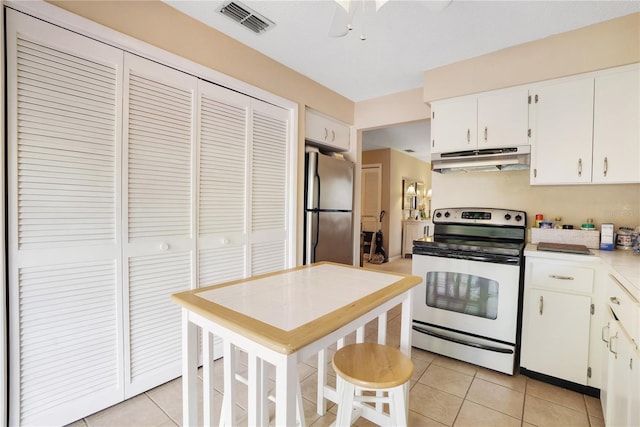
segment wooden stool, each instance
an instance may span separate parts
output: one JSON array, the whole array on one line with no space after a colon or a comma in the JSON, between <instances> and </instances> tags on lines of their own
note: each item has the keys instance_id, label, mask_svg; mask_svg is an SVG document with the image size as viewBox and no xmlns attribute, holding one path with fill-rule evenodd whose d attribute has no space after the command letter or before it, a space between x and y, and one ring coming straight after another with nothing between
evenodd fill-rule
<instances>
[{"instance_id":1,"label":"wooden stool","mask_svg":"<svg viewBox=\"0 0 640 427\"><path fill-rule=\"evenodd\" d=\"M396 426L407 426L407 407L405 387L413 372L413 364L410 358L397 349L392 347L375 343L358 343L343 347L335 353L332 363L337 375L343 380L338 383L338 410L335 426L351 426L351 418L354 402L383 402L389 404L389 425ZM386 397L356 395L356 386L358 391L371 390L388 393Z\"/></svg>"}]
</instances>

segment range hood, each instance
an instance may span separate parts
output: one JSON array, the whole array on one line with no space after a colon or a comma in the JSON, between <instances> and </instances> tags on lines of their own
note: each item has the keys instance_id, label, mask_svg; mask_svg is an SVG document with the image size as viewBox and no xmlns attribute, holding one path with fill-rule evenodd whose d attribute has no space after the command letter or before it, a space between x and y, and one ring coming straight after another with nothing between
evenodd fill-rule
<instances>
[{"instance_id":1,"label":"range hood","mask_svg":"<svg viewBox=\"0 0 640 427\"><path fill-rule=\"evenodd\" d=\"M443 153L433 153L431 161L432 167L432 171L442 173L479 172L504 171L513 170L524 170L529 169L530 159L530 146L525 146L472 150Z\"/></svg>"}]
</instances>

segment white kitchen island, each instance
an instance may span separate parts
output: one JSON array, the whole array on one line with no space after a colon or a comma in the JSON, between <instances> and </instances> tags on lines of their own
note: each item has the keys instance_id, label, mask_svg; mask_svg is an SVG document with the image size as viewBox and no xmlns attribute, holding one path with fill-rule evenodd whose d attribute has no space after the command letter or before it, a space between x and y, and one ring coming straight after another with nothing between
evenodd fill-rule
<instances>
[{"instance_id":1,"label":"white kitchen island","mask_svg":"<svg viewBox=\"0 0 640 427\"><path fill-rule=\"evenodd\" d=\"M249 390L248 425L267 424L263 361L276 366L276 404L275 425L282 426L296 425L296 404L299 387L296 364L320 353L318 365L318 412L323 414L325 409L324 399L337 400L335 390L326 386L326 372L325 349L353 331L357 331L357 341L364 341L364 325L380 316L386 320L386 312L402 303L400 350L410 356L411 344L411 289L421 282L419 277L392 273L383 273L334 263L320 263L175 294L171 298L183 308L183 392L184 426L198 425L197 401L198 327L203 330L203 381L204 425L211 425L213 409L212 404L212 334L221 337L225 343L225 397L222 410L224 424L233 424L233 385L236 381L232 349L237 346L248 353L248 386ZM378 342L385 341L379 325Z\"/></svg>"}]
</instances>

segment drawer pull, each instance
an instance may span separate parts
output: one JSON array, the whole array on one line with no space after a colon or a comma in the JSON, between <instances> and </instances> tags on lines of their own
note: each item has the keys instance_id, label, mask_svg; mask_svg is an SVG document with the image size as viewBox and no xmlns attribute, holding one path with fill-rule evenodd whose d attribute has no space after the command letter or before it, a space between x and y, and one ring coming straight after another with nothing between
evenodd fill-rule
<instances>
[{"instance_id":1,"label":"drawer pull","mask_svg":"<svg viewBox=\"0 0 640 427\"><path fill-rule=\"evenodd\" d=\"M610 297L610 302L617 305L620 305L620 300L616 297Z\"/></svg>"},{"instance_id":2,"label":"drawer pull","mask_svg":"<svg viewBox=\"0 0 640 427\"><path fill-rule=\"evenodd\" d=\"M543 309L544 303L543 296L540 296L539 299L539 314L542 315L543 313Z\"/></svg>"},{"instance_id":3,"label":"drawer pull","mask_svg":"<svg viewBox=\"0 0 640 427\"><path fill-rule=\"evenodd\" d=\"M554 275L549 275L550 278L561 280L574 280L574 278L570 276Z\"/></svg>"},{"instance_id":4,"label":"drawer pull","mask_svg":"<svg viewBox=\"0 0 640 427\"><path fill-rule=\"evenodd\" d=\"M613 347L614 339L615 339L617 343L618 335L618 334L616 331L616 334L614 336L610 337L610 341L609 350L615 357L617 359L618 352L616 351L613 351ZM617 344L616 346L616 350L617 350Z\"/></svg>"},{"instance_id":5,"label":"drawer pull","mask_svg":"<svg viewBox=\"0 0 640 427\"><path fill-rule=\"evenodd\" d=\"M609 333L609 326L608 324L602 327L601 336L601 340L606 343L608 344L610 342L604 337L608 337ZM606 333L605 335L605 331L606 329Z\"/></svg>"}]
</instances>

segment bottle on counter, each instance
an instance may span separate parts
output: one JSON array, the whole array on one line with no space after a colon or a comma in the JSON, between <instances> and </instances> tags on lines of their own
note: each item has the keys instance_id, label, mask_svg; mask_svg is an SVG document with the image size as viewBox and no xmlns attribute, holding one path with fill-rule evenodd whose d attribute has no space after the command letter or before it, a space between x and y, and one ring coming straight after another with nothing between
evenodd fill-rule
<instances>
[{"instance_id":1,"label":"bottle on counter","mask_svg":"<svg viewBox=\"0 0 640 427\"><path fill-rule=\"evenodd\" d=\"M543 214L536 214L535 217L535 226L536 228L540 228L540 223L544 221L544 219Z\"/></svg>"}]
</instances>

